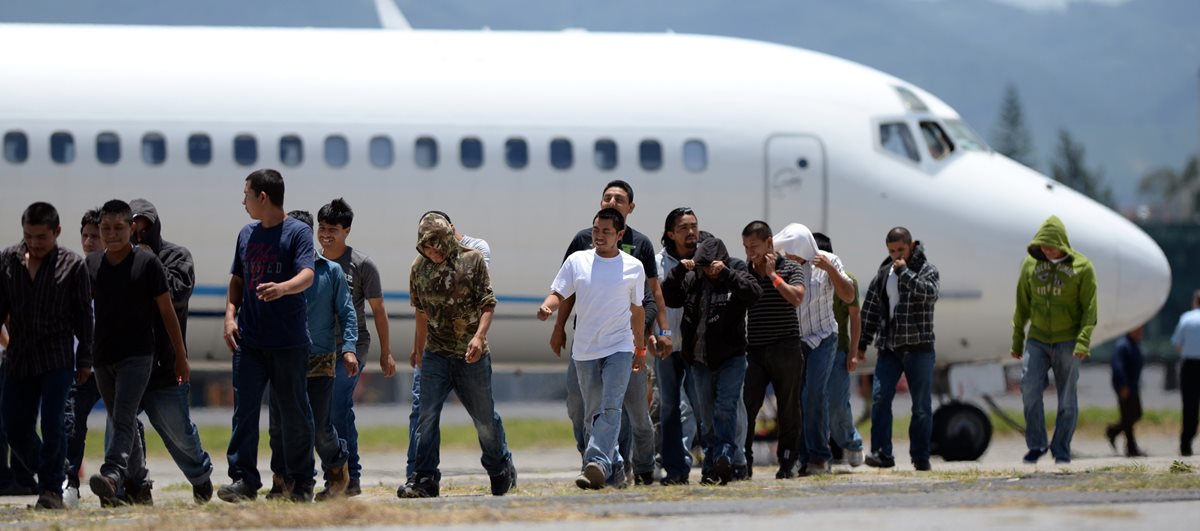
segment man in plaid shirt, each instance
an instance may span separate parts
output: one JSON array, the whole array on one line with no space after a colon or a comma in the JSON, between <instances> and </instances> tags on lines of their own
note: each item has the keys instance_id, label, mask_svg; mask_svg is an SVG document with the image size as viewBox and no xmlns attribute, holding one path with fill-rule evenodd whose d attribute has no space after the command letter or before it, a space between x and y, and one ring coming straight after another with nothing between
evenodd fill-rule
<instances>
[{"instance_id":1,"label":"man in plaid shirt","mask_svg":"<svg viewBox=\"0 0 1200 531\"><path fill-rule=\"evenodd\" d=\"M889 255L870 284L862 310L862 331L858 357L863 358L867 348L874 339L879 355L874 374L871 439L872 453L864 460L869 466L883 468L895 467L892 451L892 403L901 373L906 375L912 400L912 418L909 430L910 454L915 470L930 471L930 445L932 430L931 392L935 359L933 322L934 308L939 293L939 277L937 269L927 261L921 242L914 242L909 231L902 227L896 227L887 233L886 242Z\"/></svg>"}]
</instances>

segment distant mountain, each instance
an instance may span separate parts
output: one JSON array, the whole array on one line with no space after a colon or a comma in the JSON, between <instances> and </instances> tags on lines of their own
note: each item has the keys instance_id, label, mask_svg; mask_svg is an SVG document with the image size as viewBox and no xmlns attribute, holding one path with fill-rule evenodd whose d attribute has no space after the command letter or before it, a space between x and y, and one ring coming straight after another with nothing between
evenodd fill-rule
<instances>
[{"instance_id":1,"label":"distant mountain","mask_svg":"<svg viewBox=\"0 0 1200 531\"><path fill-rule=\"evenodd\" d=\"M990 136L1006 83L1017 84L1043 169L1047 166L1058 128L1066 128L1087 147L1090 164L1102 166L1122 205L1133 204L1137 179L1146 169L1161 165L1180 166L1200 145L1200 37L1200 2L1193 0L1149 0L1069 2L1060 0L592 0L398 0L398 5L415 28L556 30L575 26L595 31L671 31L725 35L764 40L821 51L877 68L915 83L951 103L985 136ZM99 23L371 27L378 26L373 0L205 0L190 2L143 0L0 0L0 21ZM1068 6L1064 9L1030 10L1013 4Z\"/></svg>"}]
</instances>

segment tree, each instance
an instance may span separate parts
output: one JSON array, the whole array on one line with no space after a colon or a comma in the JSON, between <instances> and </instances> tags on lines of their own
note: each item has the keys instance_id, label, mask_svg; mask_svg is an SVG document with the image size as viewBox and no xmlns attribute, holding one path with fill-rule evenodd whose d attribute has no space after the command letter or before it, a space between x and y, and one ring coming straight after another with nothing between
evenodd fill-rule
<instances>
[{"instance_id":1,"label":"tree","mask_svg":"<svg viewBox=\"0 0 1200 531\"><path fill-rule=\"evenodd\" d=\"M1103 182L1103 171L1098 169L1089 169L1085 163L1085 149L1083 145L1075 141L1068 131L1064 129L1059 129L1059 142L1054 151L1053 159L1051 163L1051 176L1057 181L1107 206L1112 207L1114 203L1112 189Z\"/></svg>"},{"instance_id":2,"label":"tree","mask_svg":"<svg viewBox=\"0 0 1200 531\"><path fill-rule=\"evenodd\" d=\"M1032 136L1025 123L1021 102L1015 85L1010 83L1007 87L1000 112L999 118L992 137L992 146L997 152L1031 168L1036 164L1034 154Z\"/></svg>"},{"instance_id":3,"label":"tree","mask_svg":"<svg viewBox=\"0 0 1200 531\"><path fill-rule=\"evenodd\" d=\"M1181 172L1169 167L1161 167L1153 169L1142 176L1138 189L1140 195L1160 202L1159 210L1163 211L1169 218L1180 219L1189 219L1195 216L1200 205L1200 164L1194 154L1187 162Z\"/></svg>"}]
</instances>

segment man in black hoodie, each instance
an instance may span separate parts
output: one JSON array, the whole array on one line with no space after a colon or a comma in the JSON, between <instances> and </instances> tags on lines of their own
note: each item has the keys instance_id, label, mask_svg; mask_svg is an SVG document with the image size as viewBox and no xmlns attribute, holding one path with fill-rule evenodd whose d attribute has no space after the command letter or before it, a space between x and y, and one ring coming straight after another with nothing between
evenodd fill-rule
<instances>
[{"instance_id":1,"label":"man in black hoodie","mask_svg":"<svg viewBox=\"0 0 1200 531\"><path fill-rule=\"evenodd\" d=\"M700 242L692 259L684 259L667 273L662 287L667 307L683 307L682 328L683 343L681 353L689 365L689 372L696 388L696 409L701 421L706 452L702 473L702 482L726 484L732 479L734 460L737 449L738 407L746 371L746 317L748 309L762 296L762 289L750 274L745 262L730 257L724 244L720 239L713 237Z\"/></svg>"},{"instance_id":2,"label":"man in black hoodie","mask_svg":"<svg viewBox=\"0 0 1200 531\"><path fill-rule=\"evenodd\" d=\"M154 429L158 432L171 456L193 487L194 501L205 504L212 497L212 484L210 478L213 468L209 454L203 448L195 425L190 418L190 383L177 377L179 370L188 371L187 356L178 356L171 344L161 319L155 319L155 353L151 376L141 404ZM135 199L130 203L134 218L134 241L140 247L155 254L166 270L166 279L172 302L181 330L186 341L188 307L195 281L192 255L187 248L164 240L162 236L162 222L154 205L145 199ZM126 490L131 502L148 502L150 498L150 482L144 477L127 479Z\"/></svg>"}]
</instances>

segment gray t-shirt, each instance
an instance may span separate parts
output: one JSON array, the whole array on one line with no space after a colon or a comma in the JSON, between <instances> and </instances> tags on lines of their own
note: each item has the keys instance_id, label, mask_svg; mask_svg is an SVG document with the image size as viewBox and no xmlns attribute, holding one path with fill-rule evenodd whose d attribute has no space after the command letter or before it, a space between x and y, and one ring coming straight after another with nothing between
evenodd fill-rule
<instances>
[{"instance_id":1,"label":"gray t-shirt","mask_svg":"<svg viewBox=\"0 0 1200 531\"><path fill-rule=\"evenodd\" d=\"M485 261L485 265L490 268L490 258L491 260L490 248L487 242L482 239L473 238L469 236L463 235L459 243L464 247L480 251L483 255Z\"/></svg>"},{"instance_id":2,"label":"gray t-shirt","mask_svg":"<svg viewBox=\"0 0 1200 531\"><path fill-rule=\"evenodd\" d=\"M346 250L338 259L330 259L339 264L344 272L351 294L359 326L358 341L359 358L365 356L371 337L367 329L367 320L365 316L365 300L383 297L380 275L376 266L368 256L357 250L347 246ZM339 329L337 338L341 336Z\"/></svg>"}]
</instances>

